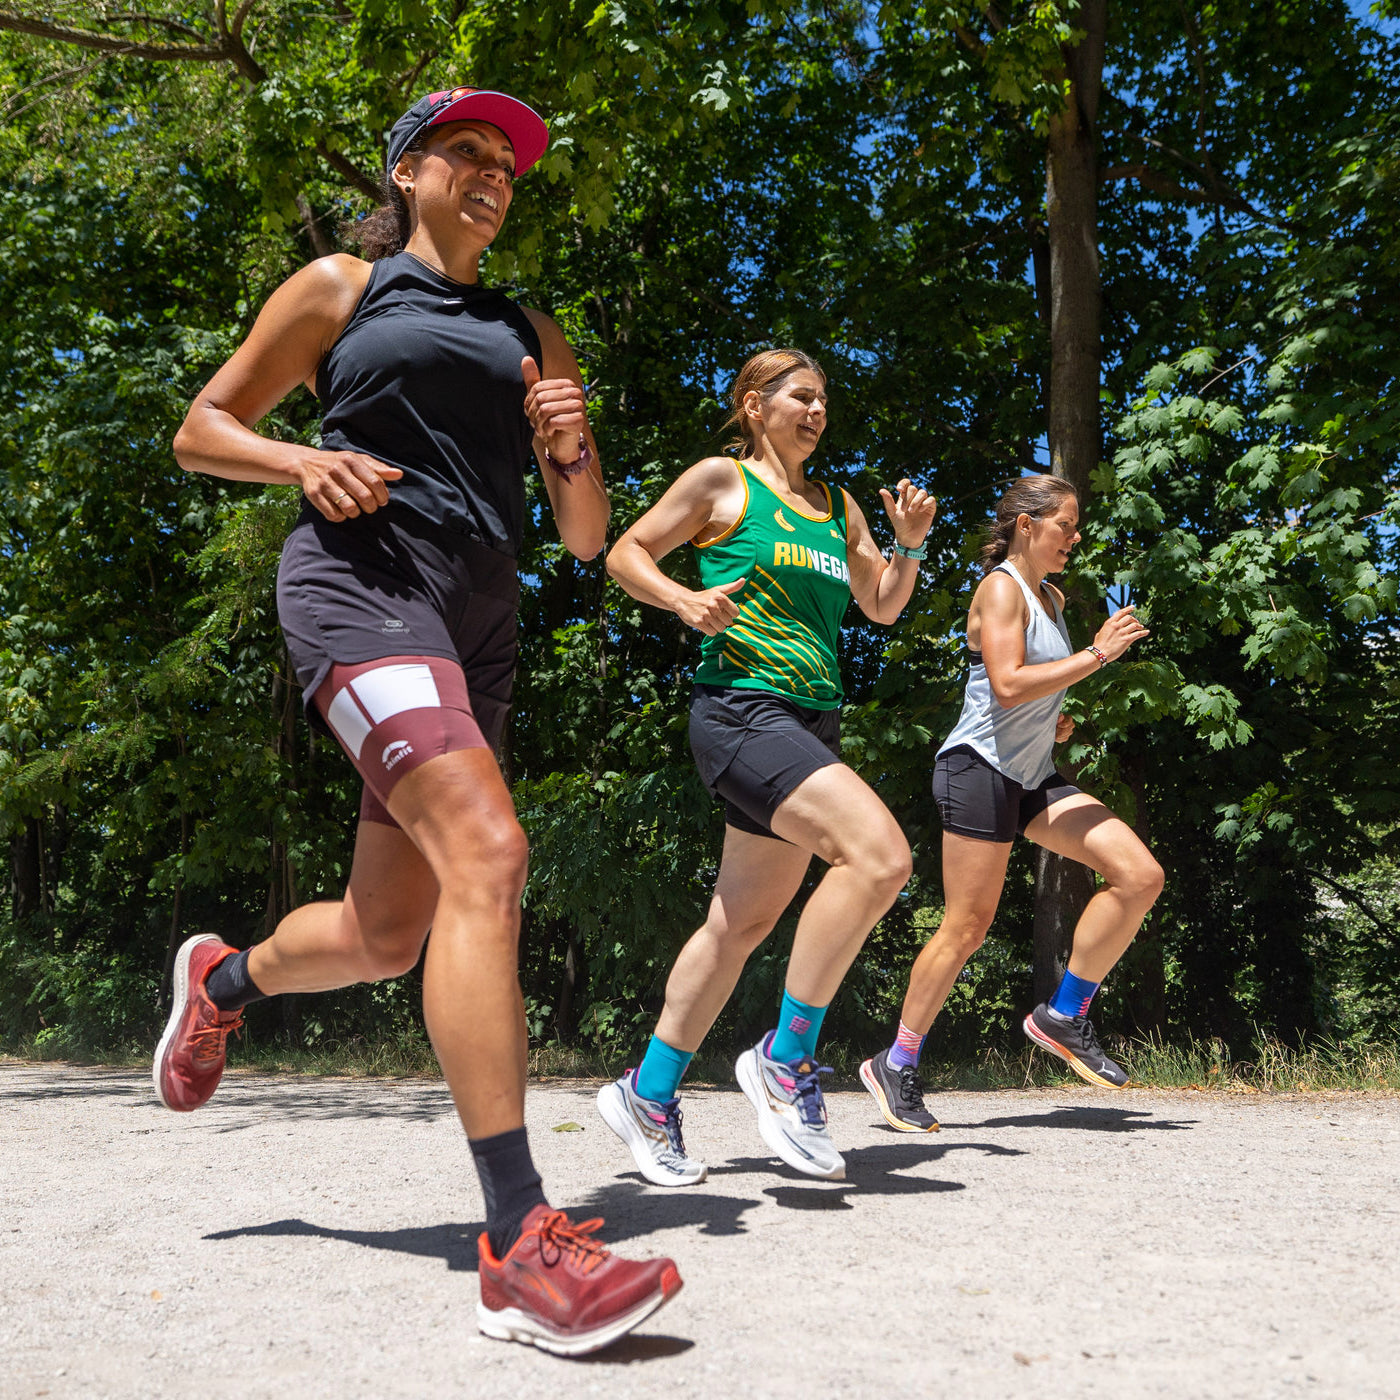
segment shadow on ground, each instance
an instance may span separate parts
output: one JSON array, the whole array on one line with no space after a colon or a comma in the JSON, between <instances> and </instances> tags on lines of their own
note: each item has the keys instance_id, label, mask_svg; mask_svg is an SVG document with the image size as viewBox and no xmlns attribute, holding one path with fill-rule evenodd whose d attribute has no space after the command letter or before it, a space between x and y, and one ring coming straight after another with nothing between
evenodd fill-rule
<instances>
[{"instance_id":1,"label":"shadow on ground","mask_svg":"<svg viewBox=\"0 0 1400 1400\"><path fill-rule=\"evenodd\" d=\"M975 1123L943 1123L943 1130L995 1129L1000 1128L1048 1128L1103 1132L1180 1131L1188 1130L1196 1125L1197 1120L1175 1120L1153 1117L1150 1111L1084 1106L1063 1105L1044 1113L989 1118Z\"/></svg>"},{"instance_id":2,"label":"shadow on ground","mask_svg":"<svg viewBox=\"0 0 1400 1400\"><path fill-rule=\"evenodd\" d=\"M260 1125L271 1119L301 1121L392 1118L408 1122L427 1122L455 1114L447 1086L433 1081L295 1079L253 1075L226 1077L200 1120L216 1132L229 1133ZM0 1098L11 1103L60 1099L129 1098L133 1109L153 1109L172 1127L189 1116L167 1114L156 1100L149 1071L96 1071L84 1068L45 1074L40 1082L19 1086L8 1076L0 1076ZM233 1122L223 1121L230 1112L251 1115Z\"/></svg>"},{"instance_id":3,"label":"shadow on ground","mask_svg":"<svg viewBox=\"0 0 1400 1400\"><path fill-rule=\"evenodd\" d=\"M296 1218L216 1232L203 1236L209 1242L249 1238L302 1238L334 1241L424 1257L442 1259L450 1271L478 1272L477 1239L485 1225L453 1222L434 1226L381 1231L362 1231L321 1227ZM668 1335L630 1334L613 1344L580 1360L607 1365L625 1365L668 1359L693 1348L693 1340Z\"/></svg>"}]
</instances>

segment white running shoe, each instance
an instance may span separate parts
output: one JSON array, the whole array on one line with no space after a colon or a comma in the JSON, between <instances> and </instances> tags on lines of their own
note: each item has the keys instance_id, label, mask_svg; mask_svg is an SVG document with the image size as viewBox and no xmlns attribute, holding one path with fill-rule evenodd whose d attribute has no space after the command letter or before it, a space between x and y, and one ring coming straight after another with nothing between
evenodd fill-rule
<instances>
[{"instance_id":1,"label":"white running shoe","mask_svg":"<svg viewBox=\"0 0 1400 1400\"><path fill-rule=\"evenodd\" d=\"M759 1131L768 1147L790 1166L807 1175L830 1180L845 1179L845 1162L828 1137L826 1109L817 1076L833 1072L807 1059L786 1063L770 1059L765 1052L772 1033L736 1060L736 1075L740 1086L757 1113Z\"/></svg>"},{"instance_id":2,"label":"white running shoe","mask_svg":"<svg viewBox=\"0 0 1400 1400\"><path fill-rule=\"evenodd\" d=\"M637 1095L634 1088L634 1071L629 1069L616 1081L603 1087L597 1095L597 1108L603 1120L631 1151L638 1169L647 1180L660 1186L686 1186L704 1181L708 1171L706 1163L687 1157L681 1131L682 1117L678 1097L664 1102L648 1100Z\"/></svg>"}]
</instances>

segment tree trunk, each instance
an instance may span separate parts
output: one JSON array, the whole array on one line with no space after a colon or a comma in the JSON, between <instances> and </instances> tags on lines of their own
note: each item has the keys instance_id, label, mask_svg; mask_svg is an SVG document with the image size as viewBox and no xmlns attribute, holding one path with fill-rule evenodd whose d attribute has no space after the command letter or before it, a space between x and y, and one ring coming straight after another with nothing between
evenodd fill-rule
<instances>
[{"instance_id":1,"label":"tree trunk","mask_svg":"<svg viewBox=\"0 0 1400 1400\"><path fill-rule=\"evenodd\" d=\"M1082 0L1079 22L1088 32L1077 48L1065 51L1065 70L1070 86L1065 110L1050 119L1046 181L1050 271L1051 333L1051 385L1048 409L1048 440L1053 472L1067 478L1086 501L1091 473L1098 464L1101 446L1099 421L1101 293L1097 241L1097 185L1096 118L1103 64L1106 0Z\"/></svg>"},{"instance_id":2,"label":"tree trunk","mask_svg":"<svg viewBox=\"0 0 1400 1400\"><path fill-rule=\"evenodd\" d=\"M1082 509L1088 504L1091 474L1098 465L1101 448L1099 416L1101 291L1098 260L1096 119L1104 59L1106 0L1082 0L1078 23L1087 33L1077 47L1063 51L1069 88L1065 109L1050 120L1047 159L1046 201L1049 246L1051 367L1047 423L1052 472L1065 478L1077 489ZM1093 892L1093 877L1084 867L1044 851L1038 856L1034 929L1034 981L1037 1001L1044 1000L1044 988L1052 991L1068 961L1074 926Z\"/></svg>"},{"instance_id":3,"label":"tree trunk","mask_svg":"<svg viewBox=\"0 0 1400 1400\"><path fill-rule=\"evenodd\" d=\"M1150 913L1119 965L1129 1025L1135 1033L1145 1038L1159 1040L1165 1036L1167 1018L1165 968L1160 926L1154 909ZM1151 847L1147 805L1145 763L1140 752L1132 752L1125 757L1122 770L1124 778L1133 792L1136 810L1133 830L1146 846Z\"/></svg>"},{"instance_id":4,"label":"tree trunk","mask_svg":"<svg viewBox=\"0 0 1400 1400\"><path fill-rule=\"evenodd\" d=\"M563 972L560 985L555 1020L556 1035L561 1042L567 1042L574 1030L574 1003L581 970L580 963L581 950L577 930L571 927L566 947Z\"/></svg>"},{"instance_id":5,"label":"tree trunk","mask_svg":"<svg viewBox=\"0 0 1400 1400\"><path fill-rule=\"evenodd\" d=\"M1089 868L1077 862L1057 856L1042 848L1036 852L1036 889L1033 928L1033 999L1036 1004L1047 1001L1054 992L1067 967L1075 924L1094 892L1095 876Z\"/></svg>"},{"instance_id":6,"label":"tree trunk","mask_svg":"<svg viewBox=\"0 0 1400 1400\"><path fill-rule=\"evenodd\" d=\"M17 922L41 912L43 905L43 889L40 826L37 819L29 819L10 837L10 896L12 916Z\"/></svg>"}]
</instances>

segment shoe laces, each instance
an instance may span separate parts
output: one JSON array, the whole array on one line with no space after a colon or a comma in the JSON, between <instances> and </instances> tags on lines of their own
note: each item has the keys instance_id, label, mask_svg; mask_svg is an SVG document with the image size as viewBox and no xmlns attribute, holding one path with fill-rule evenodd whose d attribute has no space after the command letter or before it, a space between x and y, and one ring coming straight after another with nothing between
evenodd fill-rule
<instances>
[{"instance_id":1,"label":"shoe laces","mask_svg":"<svg viewBox=\"0 0 1400 1400\"><path fill-rule=\"evenodd\" d=\"M1079 1038L1081 1047L1086 1051L1096 1054L1105 1059L1105 1054L1096 1034L1092 1021L1086 1016L1081 1018L1075 1018L1074 1022Z\"/></svg>"},{"instance_id":2,"label":"shoe laces","mask_svg":"<svg viewBox=\"0 0 1400 1400\"><path fill-rule=\"evenodd\" d=\"M788 1067L794 1076L794 1098L804 1125L810 1127L822 1127L828 1121L818 1076L834 1074L833 1068L806 1061ZM806 1071L799 1069L798 1065L807 1065Z\"/></svg>"},{"instance_id":3,"label":"shoe laces","mask_svg":"<svg viewBox=\"0 0 1400 1400\"><path fill-rule=\"evenodd\" d=\"M678 1097L660 1104L665 1116L664 1127L670 1147L670 1155L682 1164L687 1160L682 1133L683 1115Z\"/></svg>"},{"instance_id":4,"label":"shoe laces","mask_svg":"<svg viewBox=\"0 0 1400 1400\"><path fill-rule=\"evenodd\" d=\"M241 1038L243 1019L241 1010L230 1013L221 1013L215 1007L213 1019L201 1018L201 1023L189 1032L188 1039L191 1059L198 1064L207 1064L216 1061L225 1054L227 1038L232 1033Z\"/></svg>"},{"instance_id":5,"label":"shoe laces","mask_svg":"<svg viewBox=\"0 0 1400 1400\"><path fill-rule=\"evenodd\" d=\"M537 1228L540 1239L541 1256L546 1264L553 1266L566 1256L581 1274L589 1274L610 1255L607 1247L592 1237L603 1225L603 1219L599 1217L575 1223L562 1211L552 1211L541 1218Z\"/></svg>"},{"instance_id":6,"label":"shoe laces","mask_svg":"<svg viewBox=\"0 0 1400 1400\"><path fill-rule=\"evenodd\" d=\"M898 1071L901 1097L907 1108L921 1111L925 1109L923 1084L916 1066L911 1064L900 1067Z\"/></svg>"}]
</instances>

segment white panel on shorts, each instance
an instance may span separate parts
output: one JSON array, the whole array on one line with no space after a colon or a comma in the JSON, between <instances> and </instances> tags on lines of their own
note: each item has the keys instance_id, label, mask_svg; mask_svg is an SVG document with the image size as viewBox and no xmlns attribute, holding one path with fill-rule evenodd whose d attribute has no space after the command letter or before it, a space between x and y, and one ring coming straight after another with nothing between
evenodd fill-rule
<instances>
[{"instance_id":1,"label":"white panel on shorts","mask_svg":"<svg viewBox=\"0 0 1400 1400\"><path fill-rule=\"evenodd\" d=\"M326 710L326 720L339 741L350 753L354 759L358 760L365 741L370 733L371 726L347 687L338 692Z\"/></svg>"},{"instance_id":2,"label":"white panel on shorts","mask_svg":"<svg viewBox=\"0 0 1400 1400\"><path fill-rule=\"evenodd\" d=\"M378 724L397 714L410 710L425 708L441 708L441 700L430 668L420 662L379 667L362 674L349 683L349 687L368 712L373 723Z\"/></svg>"}]
</instances>

